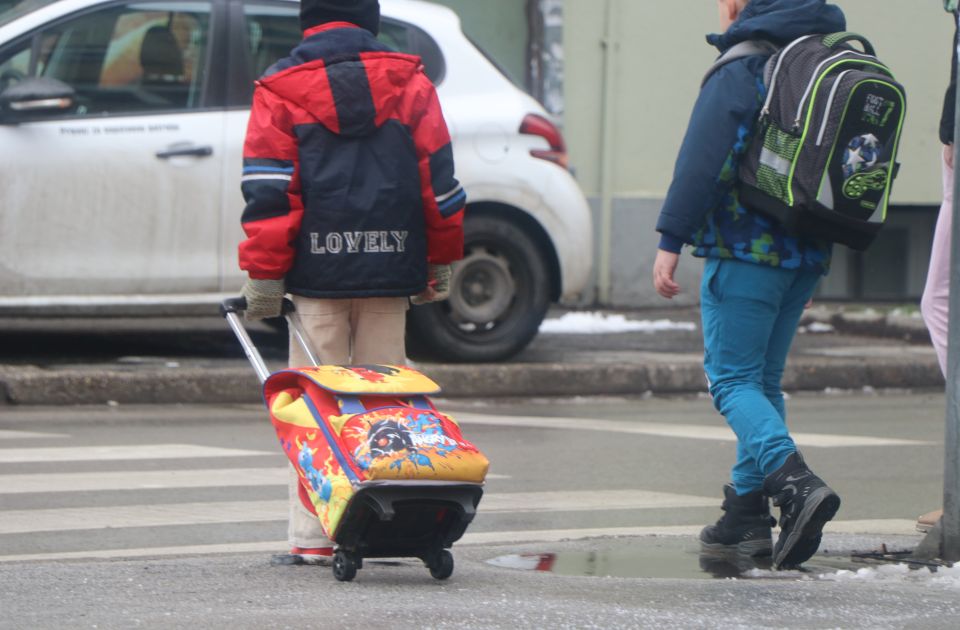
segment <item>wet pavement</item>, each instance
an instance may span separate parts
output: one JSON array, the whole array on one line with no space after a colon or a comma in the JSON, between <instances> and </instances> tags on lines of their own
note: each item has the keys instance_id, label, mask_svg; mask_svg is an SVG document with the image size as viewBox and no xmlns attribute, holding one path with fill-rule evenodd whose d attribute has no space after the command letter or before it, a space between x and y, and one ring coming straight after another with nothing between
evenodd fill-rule
<instances>
[{"instance_id":1,"label":"wet pavement","mask_svg":"<svg viewBox=\"0 0 960 630\"><path fill-rule=\"evenodd\" d=\"M893 536L888 538L902 547L893 547L887 543L877 544L878 537L846 538L828 537L827 544L834 543L834 550L827 547L803 565L801 569L777 571L772 570L770 556L755 558L734 553L701 550L695 536L650 536L628 540L597 541L591 548L573 550L529 552L499 556L486 560L487 564L507 570L540 572L561 576L580 576L604 578L730 579L774 579L779 580L820 579L824 576L833 576L839 571L855 572L864 568L898 564L911 565L907 560L882 561L870 558L882 549L889 552L913 550L917 545L915 537ZM937 571L924 564L913 563L913 570L929 573ZM836 547L858 543L861 547L841 550Z\"/></svg>"}]
</instances>

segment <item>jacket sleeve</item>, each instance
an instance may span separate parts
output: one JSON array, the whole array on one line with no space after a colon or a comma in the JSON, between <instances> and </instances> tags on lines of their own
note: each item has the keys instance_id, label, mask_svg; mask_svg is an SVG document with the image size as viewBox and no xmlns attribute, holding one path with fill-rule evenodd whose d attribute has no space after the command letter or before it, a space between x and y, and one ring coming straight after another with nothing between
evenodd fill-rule
<instances>
[{"instance_id":1,"label":"jacket sleeve","mask_svg":"<svg viewBox=\"0 0 960 630\"><path fill-rule=\"evenodd\" d=\"M255 91L243 152L243 172L241 187L246 204L241 220L243 229L247 237L239 246L239 265L253 279L282 279L292 266L295 253L292 243L300 227L303 211L300 189L296 139L293 132L290 114L285 103L270 91L258 85Z\"/></svg>"},{"instance_id":2,"label":"jacket sleeve","mask_svg":"<svg viewBox=\"0 0 960 630\"><path fill-rule=\"evenodd\" d=\"M423 104L422 114L417 120L412 130L417 153L428 246L428 262L434 264L447 264L463 258L463 212L466 201L466 193L454 174L454 165L451 141L436 92L426 75L421 73L421 89L419 101Z\"/></svg>"},{"instance_id":3,"label":"jacket sleeve","mask_svg":"<svg viewBox=\"0 0 960 630\"><path fill-rule=\"evenodd\" d=\"M731 152L743 133L751 128L759 110L757 68L762 65L765 57L753 56L721 66L703 87L696 102L675 164L674 175L656 225L656 230L662 234L661 247L673 251L679 251L679 244L692 242L694 235L702 226L709 211L717 206L726 191L719 180Z\"/></svg>"}]
</instances>

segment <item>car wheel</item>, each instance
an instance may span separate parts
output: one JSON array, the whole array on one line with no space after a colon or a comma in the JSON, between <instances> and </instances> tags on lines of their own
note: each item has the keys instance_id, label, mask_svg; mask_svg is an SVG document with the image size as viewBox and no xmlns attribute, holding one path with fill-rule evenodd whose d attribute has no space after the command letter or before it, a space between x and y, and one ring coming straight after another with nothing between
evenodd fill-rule
<instances>
[{"instance_id":1,"label":"car wheel","mask_svg":"<svg viewBox=\"0 0 960 630\"><path fill-rule=\"evenodd\" d=\"M546 264L536 243L518 225L499 217L467 214L464 225L465 239L464 258L453 265L450 298L446 301L414 307L409 316L412 349L443 360L470 362L495 361L507 358L521 351L536 335L550 302L550 281Z\"/></svg>"}]
</instances>

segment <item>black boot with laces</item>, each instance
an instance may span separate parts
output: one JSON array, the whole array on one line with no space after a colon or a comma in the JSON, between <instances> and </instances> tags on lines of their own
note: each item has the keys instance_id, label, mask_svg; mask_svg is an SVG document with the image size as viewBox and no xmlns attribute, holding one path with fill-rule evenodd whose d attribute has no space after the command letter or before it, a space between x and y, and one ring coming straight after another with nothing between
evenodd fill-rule
<instances>
[{"instance_id":1,"label":"black boot with laces","mask_svg":"<svg viewBox=\"0 0 960 630\"><path fill-rule=\"evenodd\" d=\"M779 469L764 479L763 490L781 510L780 523L781 531L773 552L773 566L777 569L795 568L815 554L820 544L824 525L833 518L840 506L840 498L827 484L810 470L799 453L793 453Z\"/></svg>"},{"instance_id":2,"label":"black boot with laces","mask_svg":"<svg viewBox=\"0 0 960 630\"><path fill-rule=\"evenodd\" d=\"M772 526L775 522L770 515L768 500L761 490L755 491L739 497L732 486L728 484L723 489L725 497L721 508L724 512L723 516L713 525L706 526L700 533L701 547L703 551L752 557L770 556L772 548Z\"/></svg>"}]
</instances>

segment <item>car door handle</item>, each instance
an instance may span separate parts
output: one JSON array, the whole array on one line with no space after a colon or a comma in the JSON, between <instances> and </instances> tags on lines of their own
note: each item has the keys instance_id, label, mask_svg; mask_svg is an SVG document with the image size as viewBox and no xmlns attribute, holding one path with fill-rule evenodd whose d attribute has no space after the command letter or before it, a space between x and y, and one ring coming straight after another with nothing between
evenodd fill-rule
<instances>
[{"instance_id":1,"label":"car door handle","mask_svg":"<svg viewBox=\"0 0 960 630\"><path fill-rule=\"evenodd\" d=\"M174 157L188 156L195 157L206 157L213 154L213 150L212 146L180 145L175 145L163 150L159 151L155 154L157 158L164 159L168 159Z\"/></svg>"}]
</instances>

